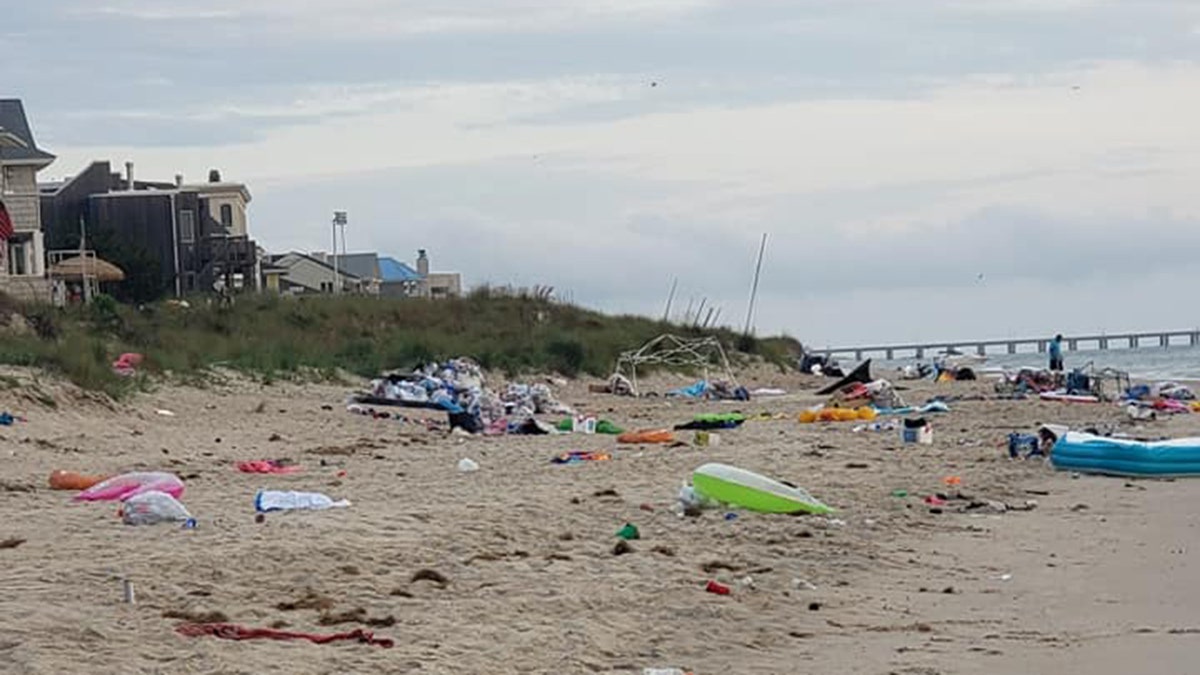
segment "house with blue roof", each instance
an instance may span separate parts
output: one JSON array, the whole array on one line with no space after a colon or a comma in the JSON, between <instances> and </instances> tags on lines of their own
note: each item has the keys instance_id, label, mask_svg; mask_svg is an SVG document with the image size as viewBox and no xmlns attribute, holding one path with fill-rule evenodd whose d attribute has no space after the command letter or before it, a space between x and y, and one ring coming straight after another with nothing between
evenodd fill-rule
<instances>
[{"instance_id":1,"label":"house with blue roof","mask_svg":"<svg viewBox=\"0 0 1200 675\"><path fill-rule=\"evenodd\" d=\"M303 254L295 253L269 256L271 277L265 280L265 288L287 293L333 293L335 284L341 286L341 292L392 297L424 297L433 298L456 297L462 294L462 282L460 273L431 272L427 251L419 250L415 268L390 256L380 256L375 252L332 255L324 253Z\"/></svg>"}]
</instances>

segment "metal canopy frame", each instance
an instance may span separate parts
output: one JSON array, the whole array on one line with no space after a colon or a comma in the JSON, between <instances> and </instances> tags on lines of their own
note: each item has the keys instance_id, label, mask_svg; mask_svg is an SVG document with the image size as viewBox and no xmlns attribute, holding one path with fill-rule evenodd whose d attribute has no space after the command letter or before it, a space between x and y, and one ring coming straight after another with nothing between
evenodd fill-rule
<instances>
[{"instance_id":1,"label":"metal canopy frame","mask_svg":"<svg viewBox=\"0 0 1200 675\"><path fill-rule=\"evenodd\" d=\"M634 396L640 396L637 373L639 366L658 366L695 368L702 371L705 379L709 379L710 367L719 367L730 383L738 387L738 382L734 376L724 349L716 337L692 338L683 338L670 334L663 334L646 343L637 349L624 352L618 357L615 370L615 374L625 377L631 382Z\"/></svg>"}]
</instances>

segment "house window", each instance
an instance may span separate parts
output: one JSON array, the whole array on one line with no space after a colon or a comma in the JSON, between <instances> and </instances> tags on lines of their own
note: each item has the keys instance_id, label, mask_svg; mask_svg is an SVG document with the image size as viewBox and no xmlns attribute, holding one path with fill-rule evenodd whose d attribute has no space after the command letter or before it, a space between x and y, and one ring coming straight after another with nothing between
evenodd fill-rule
<instances>
[{"instance_id":1,"label":"house window","mask_svg":"<svg viewBox=\"0 0 1200 675\"><path fill-rule=\"evenodd\" d=\"M232 230L233 224L233 213L232 206L228 204L222 204L220 208L220 220L223 227L227 230Z\"/></svg>"},{"instance_id":2,"label":"house window","mask_svg":"<svg viewBox=\"0 0 1200 675\"><path fill-rule=\"evenodd\" d=\"M322 293L333 293L333 286L334 286L332 282L326 282L322 281L324 282L320 282L320 288Z\"/></svg>"},{"instance_id":3,"label":"house window","mask_svg":"<svg viewBox=\"0 0 1200 675\"><path fill-rule=\"evenodd\" d=\"M3 184L3 192L6 194L12 194L16 192L15 188L17 172L15 167L4 167Z\"/></svg>"},{"instance_id":4,"label":"house window","mask_svg":"<svg viewBox=\"0 0 1200 675\"><path fill-rule=\"evenodd\" d=\"M180 231L180 241L183 243L193 243L196 237L194 212L191 210L181 210L179 221Z\"/></svg>"},{"instance_id":5,"label":"house window","mask_svg":"<svg viewBox=\"0 0 1200 675\"><path fill-rule=\"evenodd\" d=\"M26 274L26 258L25 245L20 243L13 243L9 245L9 273L16 276L22 276Z\"/></svg>"}]
</instances>

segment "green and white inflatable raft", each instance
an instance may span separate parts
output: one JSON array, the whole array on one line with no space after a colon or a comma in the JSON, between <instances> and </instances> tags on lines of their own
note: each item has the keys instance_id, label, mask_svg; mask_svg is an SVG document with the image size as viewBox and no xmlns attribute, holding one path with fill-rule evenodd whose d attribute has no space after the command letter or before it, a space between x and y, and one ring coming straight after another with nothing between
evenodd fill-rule
<instances>
[{"instance_id":1,"label":"green and white inflatable raft","mask_svg":"<svg viewBox=\"0 0 1200 675\"><path fill-rule=\"evenodd\" d=\"M708 499L754 511L769 513L789 513L804 512L814 514L828 514L835 510L814 498L801 488L793 487L750 471L719 463L708 463L696 469L692 477L693 487L698 494Z\"/></svg>"}]
</instances>

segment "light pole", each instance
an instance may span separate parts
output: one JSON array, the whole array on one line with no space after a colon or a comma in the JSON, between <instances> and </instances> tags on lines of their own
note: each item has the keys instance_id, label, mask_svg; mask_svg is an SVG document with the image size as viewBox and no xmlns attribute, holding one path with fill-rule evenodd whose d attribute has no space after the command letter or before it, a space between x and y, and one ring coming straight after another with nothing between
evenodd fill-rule
<instances>
[{"instance_id":1,"label":"light pole","mask_svg":"<svg viewBox=\"0 0 1200 675\"><path fill-rule=\"evenodd\" d=\"M347 223L347 211L334 211L332 222L332 241L333 269L334 283L333 294L337 295L341 293L339 271L337 248L338 237L337 234L337 229L339 225L344 228ZM344 239L344 230L343 228L343 241Z\"/></svg>"}]
</instances>

